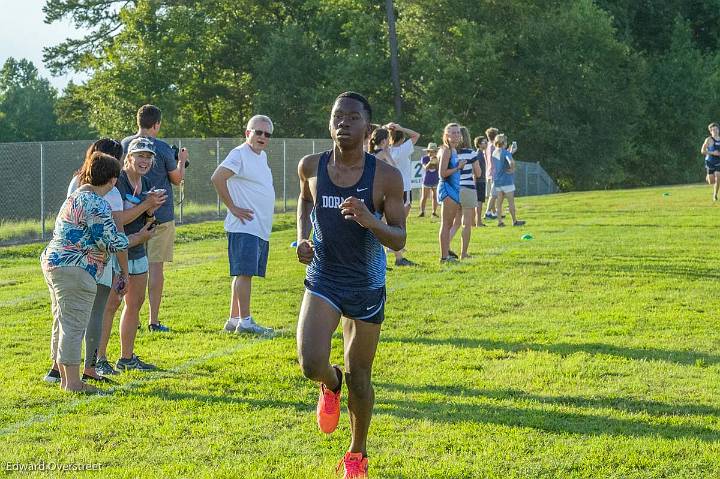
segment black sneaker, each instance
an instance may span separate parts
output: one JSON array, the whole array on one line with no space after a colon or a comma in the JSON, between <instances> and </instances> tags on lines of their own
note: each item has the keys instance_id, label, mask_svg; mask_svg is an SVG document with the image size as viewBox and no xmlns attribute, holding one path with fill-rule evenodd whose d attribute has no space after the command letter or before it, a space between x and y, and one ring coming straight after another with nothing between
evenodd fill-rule
<instances>
[{"instance_id":1,"label":"black sneaker","mask_svg":"<svg viewBox=\"0 0 720 479\"><path fill-rule=\"evenodd\" d=\"M152 323L148 324L148 330L151 332L169 332L170 328L160 323L156 324Z\"/></svg>"},{"instance_id":2,"label":"black sneaker","mask_svg":"<svg viewBox=\"0 0 720 479\"><path fill-rule=\"evenodd\" d=\"M106 358L98 359L95 369L96 373L102 376L106 376L120 374L112 366L107 360Z\"/></svg>"},{"instance_id":3,"label":"black sneaker","mask_svg":"<svg viewBox=\"0 0 720 479\"><path fill-rule=\"evenodd\" d=\"M397 260L395 262L396 267L397 266L414 266L417 264L405 258L402 258Z\"/></svg>"},{"instance_id":4,"label":"black sneaker","mask_svg":"<svg viewBox=\"0 0 720 479\"><path fill-rule=\"evenodd\" d=\"M116 368L120 371L128 371L133 370L144 371L153 371L158 369L157 366L141 361L137 355L133 354L130 359L120 358L116 364Z\"/></svg>"},{"instance_id":5,"label":"black sneaker","mask_svg":"<svg viewBox=\"0 0 720 479\"><path fill-rule=\"evenodd\" d=\"M451 250L448 250L448 256L453 258L458 259L459 257L456 253Z\"/></svg>"},{"instance_id":6,"label":"black sneaker","mask_svg":"<svg viewBox=\"0 0 720 479\"><path fill-rule=\"evenodd\" d=\"M57 383L61 381L60 373L59 370L53 369L52 369L44 376L43 380L46 382L51 383Z\"/></svg>"},{"instance_id":7,"label":"black sneaker","mask_svg":"<svg viewBox=\"0 0 720 479\"><path fill-rule=\"evenodd\" d=\"M513 222L513 226L522 226L526 224L527 223L523 220L518 220Z\"/></svg>"}]
</instances>

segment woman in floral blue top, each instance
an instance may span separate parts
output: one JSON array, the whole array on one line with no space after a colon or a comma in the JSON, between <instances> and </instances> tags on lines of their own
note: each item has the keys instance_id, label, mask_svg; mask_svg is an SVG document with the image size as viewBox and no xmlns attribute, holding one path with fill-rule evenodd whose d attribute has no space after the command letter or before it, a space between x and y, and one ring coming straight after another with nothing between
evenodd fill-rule
<instances>
[{"instance_id":1,"label":"woman in floral blue top","mask_svg":"<svg viewBox=\"0 0 720 479\"><path fill-rule=\"evenodd\" d=\"M88 323L96 292L96 281L102 276L103 270L108 264L109 254L128 249L127 235L118 232L112 217L109 203L101 197L113 188L120 172L120 165L116 159L104 153L97 152L92 155L89 171L86 172L88 183L83 185L67 198L57 217L53 237L41 256L41 264L50 292L54 319L51 346L52 359L59 364L62 390L93 392L98 390L82 382L80 377L81 347L83 335Z\"/></svg>"}]
</instances>

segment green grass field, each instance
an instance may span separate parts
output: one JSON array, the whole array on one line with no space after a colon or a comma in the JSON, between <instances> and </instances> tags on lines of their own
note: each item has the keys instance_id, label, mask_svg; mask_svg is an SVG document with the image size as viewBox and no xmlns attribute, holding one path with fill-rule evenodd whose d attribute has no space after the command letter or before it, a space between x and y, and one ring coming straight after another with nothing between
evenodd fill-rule
<instances>
[{"instance_id":1,"label":"green grass field","mask_svg":"<svg viewBox=\"0 0 720 479\"><path fill-rule=\"evenodd\" d=\"M0 220L0 248L29 242L40 241L42 228L40 220ZM212 220L219 218L224 219L226 212L224 205L221 205L221 215L217 216L217 204L201 203L186 201L183 207L183 223L191 223ZM292 211L296 208L297 198L285 200L277 199L275 208L276 212ZM51 238L55 220L55 214L50 214L45 220L46 240ZM180 207L176 205L175 209L179 223Z\"/></svg>"},{"instance_id":2,"label":"green grass field","mask_svg":"<svg viewBox=\"0 0 720 479\"><path fill-rule=\"evenodd\" d=\"M370 472L373 478L720 478L720 336L717 325L720 297L716 293L720 273L714 253L720 206L711 204L709 187L689 186L520 198L518 204L527 228L474 228L470 260L453 266L438 264L437 219L410 217L407 257L419 263L417 268L389 270L386 319L374 369L376 407L369 440ZM294 331L303 288L304 269L289 246L295 234L291 215L276 216L267 279L254 282L253 310L257 321L282 331L276 339L264 340L220 334L227 312L229 285L221 221L179 227L176 260L167 271L162 320L174 329L170 334L139 333L136 350L140 356L165 368L162 373L122 375L112 395L89 397L65 394L40 380L48 368L50 323L49 296L36 260L43 244L0 249L0 463L100 463L103 472L65 473L62 477L329 478L348 444L349 428L345 411L337 432L327 437L317 431L314 416L317 386L303 378L296 361ZM333 361L342 362L340 335L334 337ZM112 335L110 359L118 357L117 333ZM534 241L520 241L523 233L533 233Z\"/></svg>"}]
</instances>

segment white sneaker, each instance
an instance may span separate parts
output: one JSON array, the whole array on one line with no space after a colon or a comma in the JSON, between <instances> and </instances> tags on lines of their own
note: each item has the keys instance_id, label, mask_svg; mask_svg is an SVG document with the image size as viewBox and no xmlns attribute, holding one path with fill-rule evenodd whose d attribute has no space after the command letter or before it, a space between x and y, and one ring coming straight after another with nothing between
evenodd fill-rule
<instances>
[{"instance_id":1,"label":"white sneaker","mask_svg":"<svg viewBox=\"0 0 720 479\"><path fill-rule=\"evenodd\" d=\"M240 320L235 331L238 334L253 334L260 335L269 336L273 335L274 331L272 328L266 328L261 326L256 323L253 318L246 321Z\"/></svg>"},{"instance_id":2,"label":"white sneaker","mask_svg":"<svg viewBox=\"0 0 720 479\"><path fill-rule=\"evenodd\" d=\"M235 332L239 322L240 321L235 318L229 318L226 322L225 324L222 332L231 333Z\"/></svg>"}]
</instances>

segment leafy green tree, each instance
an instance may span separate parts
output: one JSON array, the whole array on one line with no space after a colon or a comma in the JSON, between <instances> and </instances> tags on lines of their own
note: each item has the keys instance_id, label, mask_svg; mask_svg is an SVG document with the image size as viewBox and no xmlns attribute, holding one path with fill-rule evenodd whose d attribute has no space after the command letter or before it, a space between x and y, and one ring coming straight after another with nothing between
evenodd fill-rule
<instances>
[{"instance_id":1,"label":"leafy green tree","mask_svg":"<svg viewBox=\"0 0 720 479\"><path fill-rule=\"evenodd\" d=\"M708 133L706 127L711 121L717 121L716 106L720 100L718 90L717 59L704 55L693 40L691 23L678 16L673 24L669 49L649 62L643 86L643 97L647 99L644 116L636 137L638 141L636 159L626 167L630 184L647 185L700 181L703 177L702 157L699 152L702 142Z\"/></svg>"},{"instance_id":2,"label":"leafy green tree","mask_svg":"<svg viewBox=\"0 0 720 479\"><path fill-rule=\"evenodd\" d=\"M628 47L615 39L609 16L588 0L580 1L526 3L521 1L485 2L474 8L469 1L453 15L450 10L427 13L426 5L407 2L408 16L398 18L403 38L414 36L413 42L406 42L404 71L408 71L413 84L406 88L412 107L411 115L423 126L432 126L435 138L439 139L442 125L449 121L458 121L468 126L473 134L480 134L489 126L498 127L522 145L517 158L528 161L540 161L559 181L563 188L595 188L623 180L620 164L627 153L624 146L639 107L636 98L638 79L634 71L636 60ZM445 28L434 28L443 20Z\"/></svg>"},{"instance_id":3,"label":"leafy green tree","mask_svg":"<svg viewBox=\"0 0 720 479\"><path fill-rule=\"evenodd\" d=\"M90 106L83 102L76 93L78 86L71 81L65 88L62 95L55 101L55 111L57 118L57 138L65 140L90 139L97 137L97 132L89 126L89 114Z\"/></svg>"},{"instance_id":4,"label":"leafy green tree","mask_svg":"<svg viewBox=\"0 0 720 479\"><path fill-rule=\"evenodd\" d=\"M0 72L0 141L6 142L47 140L56 139L58 135L56 124L57 119L54 109L57 92L50 84L48 80L40 77L37 68L29 61L25 59L17 60L11 57L6 60Z\"/></svg>"},{"instance_id":5,"label":"leafy green tree","mask_svg":"<svg viewBox=\"0 0 720 479\"><path fill-rule=\"evenodd\" d=\"M265 112L275 120L278 136L326 136L329 104L340 91L357 90L369 96L378 122L393 120L395 92L392 81L386 3L395 6L403 122L436 142L445 123L452 120L466 124L475 135L492 125L501 128L520 144L518 160L539 161L567 190L691 181L696 180L697 147L712 116L720 79L717 75L720 1L688 2L681 0L538 0L534 2L482 0L395 0L391 3L366 0L181 0L48 0L45 7L47 22L69 17L88 35L46 49L46 62L55 72L71 70L88 72L90 80L68 88L56 107L61 125L87 117L91 130L119 137L135 130L134 117L138 105L154 102L164 110L164 136L241 136L248 116Z\"/></svg>"}]
</instances>

